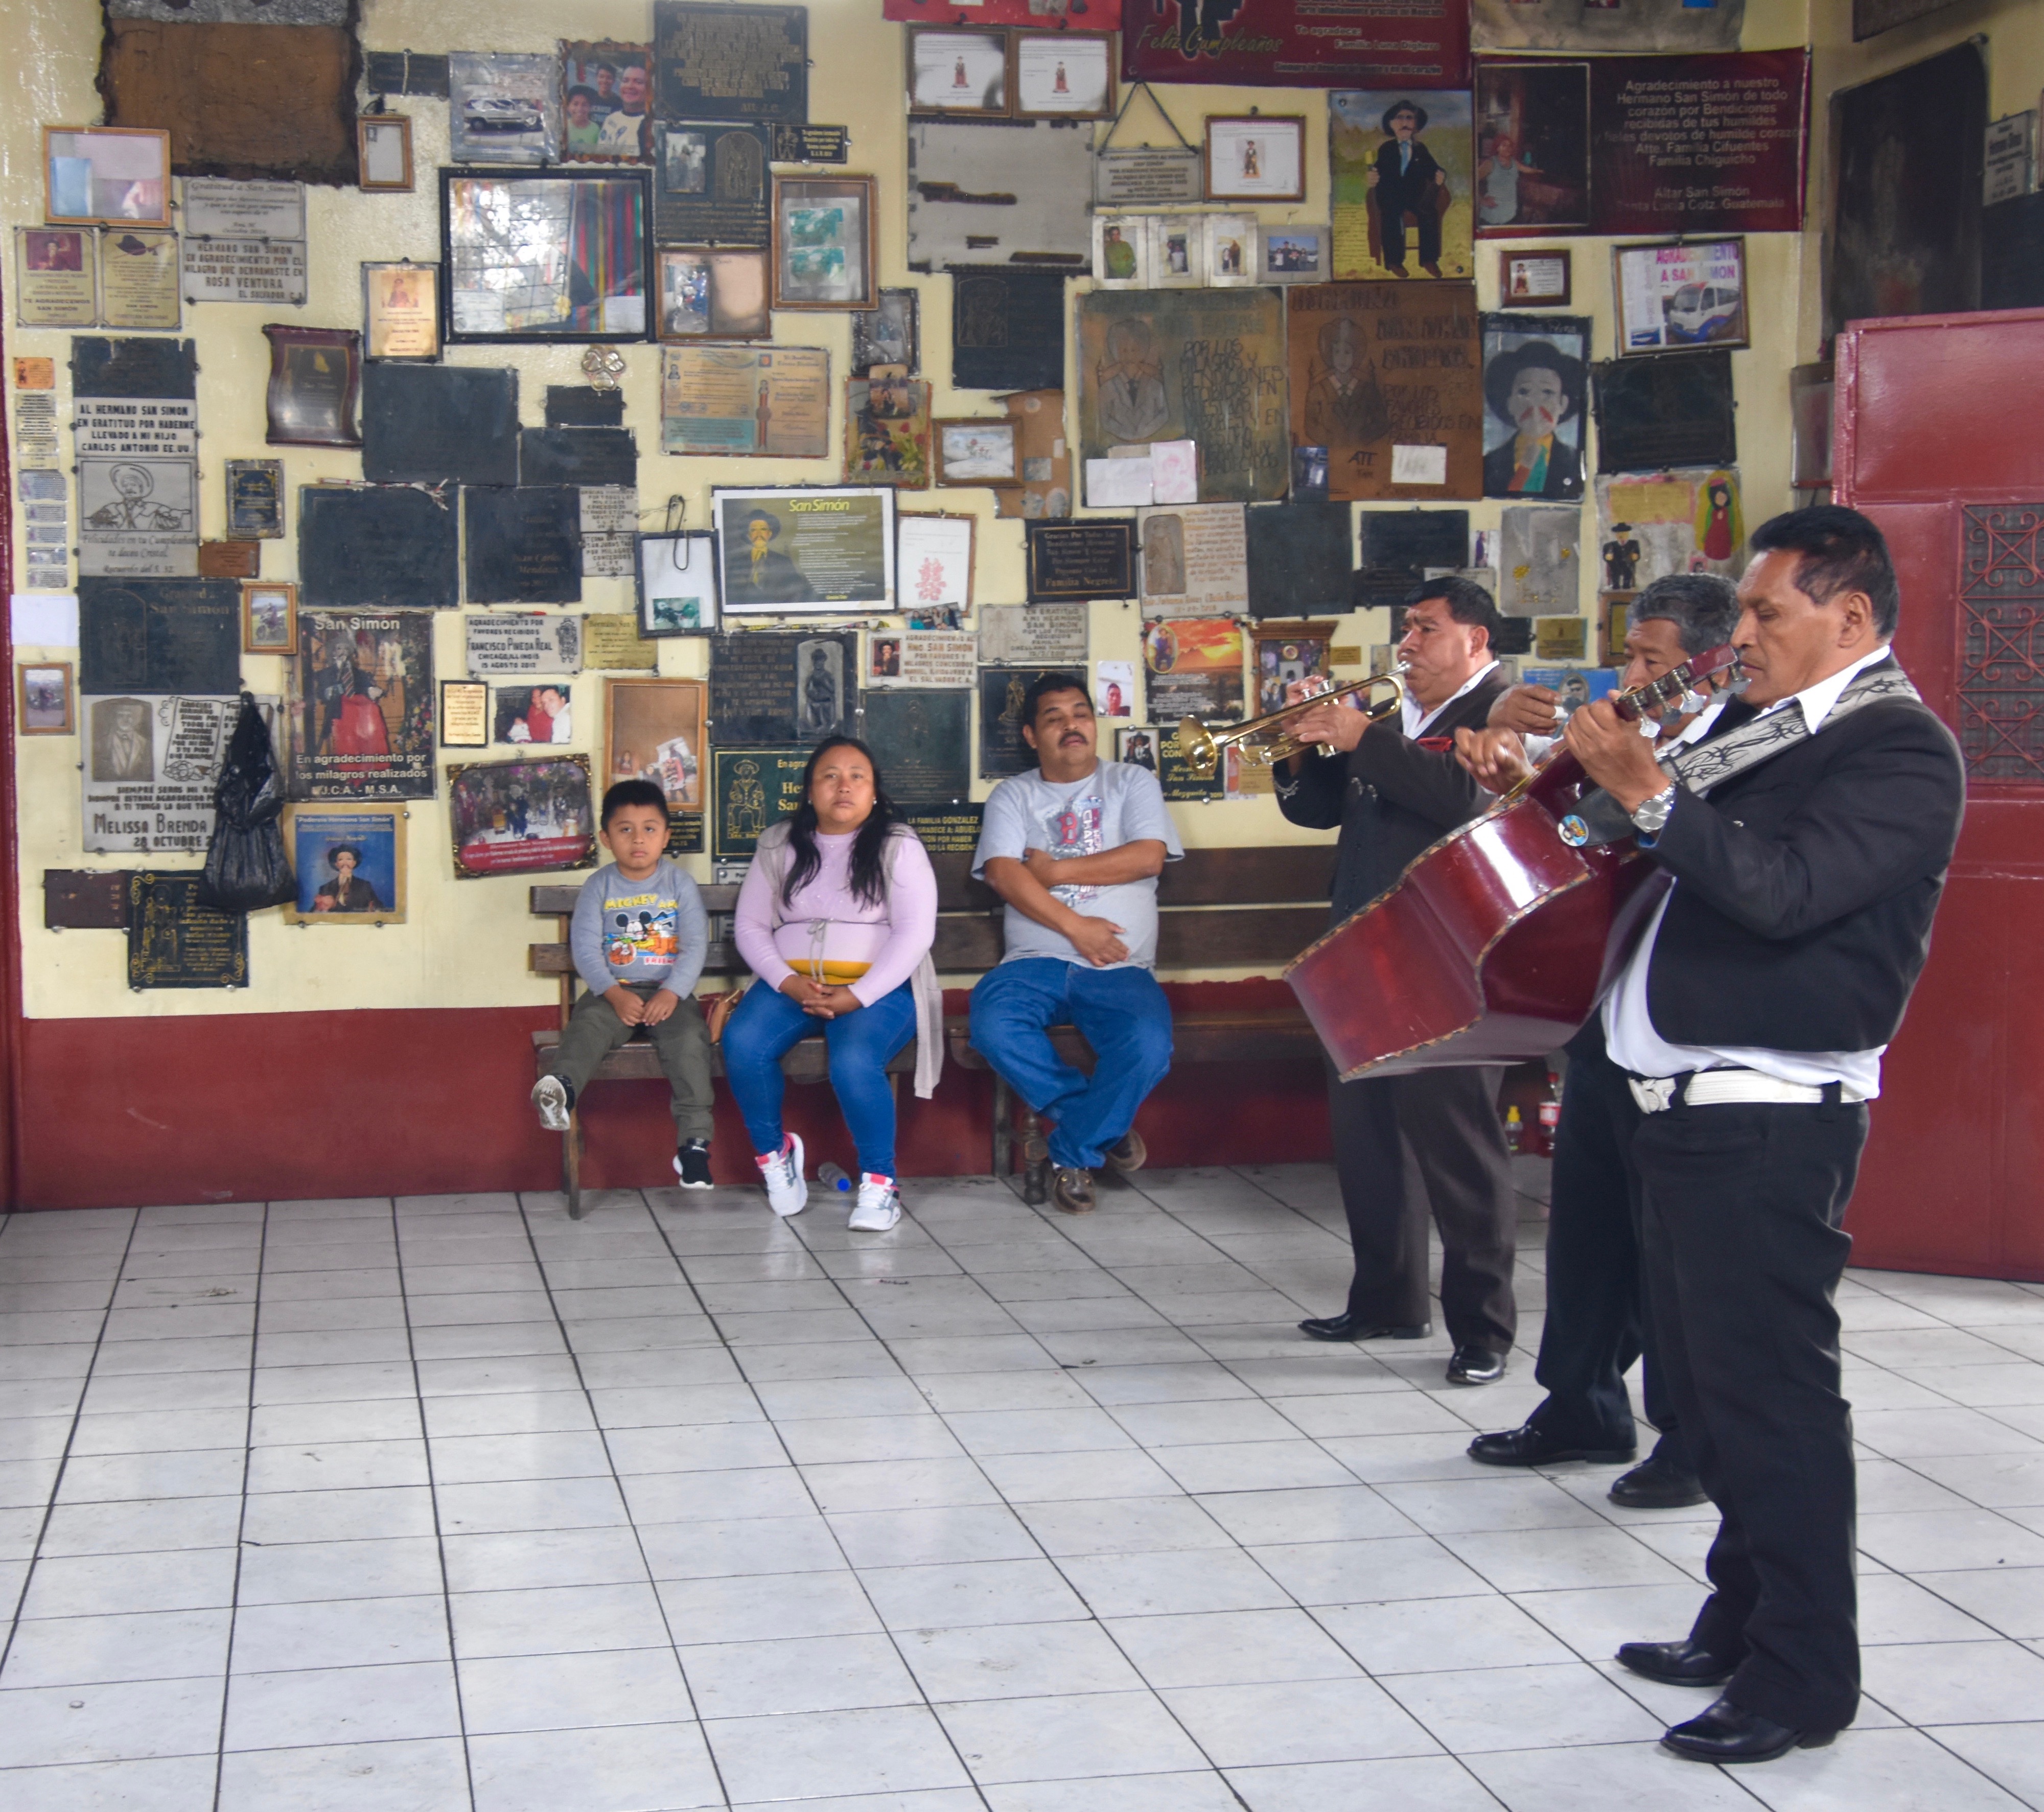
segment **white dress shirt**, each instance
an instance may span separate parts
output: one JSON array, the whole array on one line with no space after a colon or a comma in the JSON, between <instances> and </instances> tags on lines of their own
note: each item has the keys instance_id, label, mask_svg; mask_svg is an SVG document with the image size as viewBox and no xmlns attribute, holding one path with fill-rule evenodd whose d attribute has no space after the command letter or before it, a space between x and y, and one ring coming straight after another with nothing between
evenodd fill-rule
<instances>
[{"instance_id":1,"label":"white dress shirt","mask_svg":"<svg viewBox=\"0 0 2044 1812\"><path fill-rule=\"evenodd\" d=\"M1401 697L1401 723L1407 738L1416 739L1424 735L1428 726L1450 705L1473 689L1497 668L1499 663L1494 658L1473 674L1450 697L1430 709L1423 706L1408 688Z\"/></svg>"},{"instance_id":2,"label":"white dress shirt","mask_svg":"<svg viewBox=\"0 0 2044 1812\"><path fill-rule=\"evenodd\" d=\"M1663 1077L1712 1068L1745 1068L1791 1083L1813 1086L1837 1082L1848 1097L1871 1100L1880 1093L1880 1061L1886 1046L1856 1052L1785 1052L1762 1048L1688 1046L1664 1039L1654 1025L1648 1007L1647 981L1654 946L1677 881L1663 898L1638 946L1601 1008L1609 1056L1618 1066L1640 1077ZM1850 682L1864 669L1888 658L1890 650L1886 645L1792 697L1777 701L1757 715L1762 717L1795 705L1800 708L1811 734L1817 732ZM1692 740L1715 716L1716 706L1685 731L1684 740Z\"/></svg>"}]
</instances>

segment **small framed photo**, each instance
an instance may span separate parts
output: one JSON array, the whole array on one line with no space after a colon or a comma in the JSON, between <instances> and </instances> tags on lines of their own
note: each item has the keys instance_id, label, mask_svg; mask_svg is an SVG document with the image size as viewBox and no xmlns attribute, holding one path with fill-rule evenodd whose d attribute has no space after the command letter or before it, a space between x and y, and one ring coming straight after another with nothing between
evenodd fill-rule
<instances>
[{"instance_id":1,"label":"small framed photo","mask_svg":"<svg viewBox=\"0 0 2044 1812\"><path fill-rule=\"evenodd\" d=\"M411 192L415 186L411 119L405 115L363 114L357 117L359 188L366 192Z\"/></svg>"},{"instance_id":2,"label":"small framed photo","mask_svg":"<svg viewBox=\"0 0 2044 1812\"><path fill-rule=\"evenodd\" d=\"M1017 31L1013 38L1012 91L1016 117L1112 118L1116 110L1116 91L1112 34L1056 31Z\"/></svg>"},{"instance_id":3,"label":"small framed photo","mask_svg":"<svg viewBox=\"0 0 2044 1812\"><path fill-rule=\"evenodd\" d=\"M171 225L170 134L160 129L45 126L43 132L45 187L45 221L51 225Z\"/></svg>"},{"instance_id":4,"label":"small framed photo","mask_svg":"<svg viewBox=\"0 0 2044 1812\"><path fill-rule=\"evenodd\" d=\"M271 367L267 393L267 444L359 447L356 411L360 378L360 336L353 331L266 324L263 330L271 344Z\"/></svg>"},{"instance_id":5,"label":"small framed photo","mask_svg":"<svg viewBox=\"0 0 2044 1812\"><path fill-rule=\"evenodd\" d=\"M566 162L636 163L648 158L651 149L652 58L650 46L642 44L601 40L563 42L561 48L562 153Z\"/></svg>"},{"instance_id":6,"label":"small framed photo","mask_svg":"<svg viewBox=\"0 0 2044 1812\"><path fill-rule=\"evenodd\" d=\"M1146 214L1095 213L1093 217L1093 274L1096 285L1101 289L1134 289L1155 287L1158 217Z\"/></svg>"},{"instance_id":7,"label":"small framed photo","mask_svg":"<svg viewBox=\"0 0 2044 1812\"><path fill-rule=\"evenodd\" d=\"M1711 241L1670 241L1614 247L1619 355L1636 355L1691 347L1736 347L1750 344L1743 238Z\"/></svg>"},{"instance_id":8,"label":"small framed photo","mask_svg":"<svg viewBox=\"0 0 2044 1812\"><path fill-rule=\"evenodd\" d=\"M403 923L406 912L406 808L400 803L352 802L295 804L286 809L284 835L298 885L296 899L286 904L282 916L286 923L332 925Z\"/></svg>"},{"instance_id":9,"label":"small framed photo","mask_svg":"<svg viewBox=\"0 0 2044 1812\"><path fill-rule=\"evenodd\" d=\"M1262 281L1258 272L1258 226L1255 216L1246 214L1212 214L1201 217L1204 240L1204 280L1207 286L1224 287L1254 285Z\"/></svg>"},{"instance_id":10,"label":"small framed photo","mask_svg":"<svg viewBox=\"0 0 2044 1812\"><path fill-rule=\"evenodd\" d=\"M1327 225L1286 226L1263 226L1261 236L1260 281L1267 283L1317 283L1327 281L1331 268L1331 230Z\"/></svg>"},{"instance_id":11,"label":"small framed photo","mask_svg":"<svg viewBox=\"0 0 2044 1812\"><path fill-rule=\"evenodd\" d=\"M1568 306L1571 299L1571 251L1567 248L1544 248L1535 251L1507 250L1500 253L1499 284L1501 306L1511 309Z\"/></svg>"},{"instance_id":12,"label":"small framed photo","mask_svg":"<svg viewBox=\"0 0 2044 1812\"><path fill-rule=\"evenodd\" d=\"M911 113L964 114L986 117L1008 117L1014 107L1009 66L1009 33L1004 30L912 27L906 33L908 102Z\"/></svg>"},{"instance_id":13,"label":"small framed photo","mask_svg":"<svg viewBox=\"0 0 2044 1812\"><path fill-rule=\"evenodd\" d=\"M567 679L548 679L528 685L498 686L493 689L491 714L493 743L521 747L572 743L576 739L573 712L573 687Z\"/></svg>"},{"instance_id":14,"label":"small framed photo","mask_svg":"<svg viewBox=\"0 0 2044 1812\"><path fill-rule=\"evenodd\" d=\"M1147 727L1123 727L1116 729L1116 760L1129 765L1143 767L1154 774L1157 772L1158 731Z\"/></svg>"},{"instance_id":15,"label":"small framed photo","mask_svg":"<svg viewBox=\"0 0 2044 1812\"><path fill-rule=\"evenodd\" d=\"M242 648L246 653L296 655L298 652L298 587L294 583L251 579L241 584Z\"/></svg>"},{"instance_id":16,"label":"small framed photo","mask_svg":"<svg viewBox=\"0 0 2044 1812\"><path fill-rule=\"evenodd\" d=\"M889 485L901 489L924 489L931 482L932 386L926 381L909 378L888 367L874 368L866 377L846 379L844 470L847 483Z\"/></svg>"},{"instance_id":17,"label":"small framed photo","mask_svg":"<svg viewBox=\"0 0 2044 1812\"><path fill-rule=\"evenodd\" d=\"M490 686L482 681L448 680L440 682L437 739L442 747L451 748L478 748L488 747L490 739Z\"/></svg>"},{"instance_id":18,"label":"small framed photo","mask_svg":"<svg viewBox=\"0 0 2044 1812\"><path fill-rule=\"evenodd\" d=\"M75 732L75 702L73 665L67 662L23 662L17 664L17 734L22 735L68 735Z\"/></svg>"},{"instance_id":19,"label":"small framed photo","mask_svg":"<svg viewBox=\"0 0 2044 1812\"><path fill-rule=\"evenodd\" d=\"M827 178L774 178L773 210L774 259L772 305L777 309L874 310L878 300L874 227L876 182L870 175Z\"/></svg>"},{"instance_id":20,"label":"small framed photo","mask_svg":"<svg viewBox=\"0 0 2044 1812\"><path fill-rule=\"evenodd\" d=\"M997 488L1019 486L1022 482L1017 418L940 418L932 423L936 484L939 486L989 486Z\"/></svg>"},{"instance_id":21,"label":"small framed photo","mask_svg":"<svg viewBox=\"0 0 2044 1812\"><path fill-rule=\"evenodd\" d=\"M1158 288L1201 286L1204 279L1206 254L1204 217L1192 214L1163 213L1150 217L1151 283Z\"/></svg>"},{"instance_id":22,"label":"small framed photo","mask_svg":"<svg viewBox=\"0 0 2044 1812\"><path fill-rule=\"evenodd\" d=\"M1303 116L1209 116L1205 119L1205 194L1208 200L1266 202L1304 200L1305 120Z\"/></svg>"},{"instance_id":23,"label":"small framed photo","mask_svg":"<svg viewBox=\"0 0 2044 1812\"><path fill-rule=\"evenodd\" d=\"M605 679L603 786L633 779L650 780L662 788L670 812L701 812L705 806L703 770L709 685L705 679L659 678Z\"/></svg>"},{"instance_id":24,"label":"small framed photo","mask_svg":"<svg viewBox=\"0 0 2044 1812\"><path fill-rule=\"evenodd\" d=\"M589 755L558 754L486 762L451 765L447 769L454 870L457 878L553 872L594 866L596 826Z\"/></svg>"},{"instance_id":25,"label":"small framed photo","mask_svg":"<svg viewBox=\"0 0 2044 1812\"><path fill-rule=\"evenodd\" d=\"M364 309L363 351L367 359L435 363L440 355L440 267L405 263L363 264L362 267Z\"/></svg>"},{"instance_id":26,"label":"small framed photo","mask_svg":"<svg viewBox=\"0 0 2044 1812\"><path fill-rule=\"evenodd\" d=\"M654 639L705 635L715 632L719 623L715 535L706 530L638 536L636 543L636 570L640 635Z\"/></svg>"},{"instance_id":27,"label":"small framed photo","mask_svg":"<svg viewBox=\"0 0 2044 1812\"><path fill-rule=\"evenodd\" d=\"M898 367L908 376L916 375L919 363L919 292L913 288L882 288L876 309L853 315L851 372L854 377L866 377L875 366Z\"/></svg>"},{"instance_id":28,"label":"small framed photo","mask_svg":"<svg viewBox=\"0 0 2044 1812\"><path fill-rule=\"evenodd\" d=\"M659 250L659 312L656 320L656 337L663 341L710 340L761 340L771 338L767 251L763 248L681 247Z\"/></svg>"}]
</instances>

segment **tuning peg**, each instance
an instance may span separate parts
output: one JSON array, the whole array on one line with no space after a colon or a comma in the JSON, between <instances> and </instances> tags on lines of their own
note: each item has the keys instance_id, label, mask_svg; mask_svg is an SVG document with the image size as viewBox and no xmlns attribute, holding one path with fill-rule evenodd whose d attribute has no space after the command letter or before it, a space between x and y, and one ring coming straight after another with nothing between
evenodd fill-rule
<instances>
[{"instance_id":1,"label":"tuning peg","mask_svg":"<svg viewBox=\"0 0 2044 1812\"><path fill-rule=\"evenodd\" d=\"M1734 696L1742 696L1748 689L1751 683L1751 676L1741 670L1735 670L1733 674L1721 682L1723 689Z\"/></svg>"},{"instance_id":2,"label":"tuning peg","mask_svg":"<svg viewBox=\"0 0 2044 1812\"><path fill-rule=\"evenodd\" d=\"M1678 714L1685 716L1693 716L1704 710L1708 702L1706 697L1692 686L1685 688L1677 701L1676 708Z\"/></svg>"}]
</instances>

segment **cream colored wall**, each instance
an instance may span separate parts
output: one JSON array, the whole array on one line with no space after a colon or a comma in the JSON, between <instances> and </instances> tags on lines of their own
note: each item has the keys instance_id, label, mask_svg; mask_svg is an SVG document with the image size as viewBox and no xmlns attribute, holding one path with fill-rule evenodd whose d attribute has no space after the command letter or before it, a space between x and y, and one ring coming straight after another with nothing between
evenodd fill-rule
<instances>
[{"instance_id":1,"label":"cream colored wall","mask_svg":"<svg viewBox=\"0 0 2044 1812\"><path fill-rule=\"evenodd\" d=\"M411 804L409 922L402 927L290 928L267 913L250 922L251 988L231 993L131 992L124 985L119 934L42 930L41 875L47 867L135 868L139 858L81 855L77 740L47 737L17 745L25 1009L34 1017L544 1004L553 988L524 973L524 947L533 935L524 877L454 881L444 798ZM912 276L905 267L905 124L901 98L901 29L879 21L878 0L811 0L811 117L852 129L851 169L878 175L882 278L922 290L923 363L939 414L993 413L988 395L950 388L950 284L943 276ZM40 219L40 125L94 121L100 10L93 0L0 0L0 37L19 86L0 125L0 225ZM281 317L308 325L359 326L359 263L367 259L439 258L436 167L448 160L446 103L415 98L391 104L413 118L418 187L407 197L313 187L309 192L311 282L308 305ZM1749 240L1754 345L1734 355L1747 520L1755 522L1788 501L1787 368L1809 353L1797 324L1811 318L1814 236L1768 235ZM360 476L357 458L337 451L263 447L267 309L218 304L187 309L184 333L198 341L205 536L224 532L223 461L230 457L282 456L289 486ZM569 15L537 0L367 0L361 38L374 48L548 50L562 32L643 40L651 28L647 0L582 0ZM840 470L832 461L685 460L659 454L658 349L627 347L626 419L640 436L640 506L657 517L670 494L686 499L689 524L705 525L711 484L828 482ZM1268 223L1327 220L1326 97L1320 90L1168 87L1158 91L1183 132L1197 144L1202 115L1262 108L1308 117L1308 196L1303 205L1262 210ZM1269 799L1186 806L1178 815L1185 843L1196 847L1326 840L1287 825ZM984 602L1020 601L1022 525L995 520L989 496L955 490L943 505L979 516L977 598ZM578 347L463 347L448 351L449 363L517 368L523 421L540 422L547 384L582 382ZM1574 238L1575 311L1593 316L1597 356L1613 345L1608 241ZM1749 0L1746 44L1758 49L1804 42L1805 0ZM782 313L775 328L782 342L826 347L840 376L849 354L849 324L840 315ZM1092 607L1093 657L1140 660L1138 611L1133 604ZM7 349L58 359L60 416L68 419L68 333L12 327ZM602 712L600 677L574 684L578 747L592 747ZM706 672L707 644L684 639L660 644L661 671L682 676ZM459 675L463 658L459 613L445 612L436 628L439 677ZM585 609L630 610L629 581L586 580ZM284 662L248 656L244 676L258 692L282 689ZM1366 612L1340 639L1367 647L1388 638L1388 612ZM1496 243L1477 247L1479 300L1496 306ZM263 543L266 577L296 578L295 546ZM1499 503L1468 505L1475 527L1496 527ZM1585 559L1583 606L1593 603L1593 563Z\"/></svg>"}]
</instances>

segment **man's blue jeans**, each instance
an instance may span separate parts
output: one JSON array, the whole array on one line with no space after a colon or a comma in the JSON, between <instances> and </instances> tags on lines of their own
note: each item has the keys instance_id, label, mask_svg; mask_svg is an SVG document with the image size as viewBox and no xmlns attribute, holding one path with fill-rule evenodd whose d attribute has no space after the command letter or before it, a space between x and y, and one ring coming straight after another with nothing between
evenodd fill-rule
<instances>
[{"instance_id":1,"label":"man's blue jeans","mask_svg":"<svg viewBox=\"0 0 2044 1812\"><path fill-rule=\"evenodd\" d=\"M970 1043L1037 1113L1056 1120L1048 1142L1051 1159L1058 1166L1093 1169L1128 1131L1143 1101L1169 1070L1172 1047L1170 1010L1162 989L1149 970L1132 967L1101 969L1045 957L1005 962L984 976L971 992ZM1091 1079L1060 1058L1047 1035L1049 1027L1074 1024L1092 1046L1098 1060Z\"/></svg>"},{"instance_id":2,"label":"man's blue jeans","mask_svg":"<svg viewBox=\"0 0 2044 1812\"><path fill-rule=\"evenodd\" d=\"M862 1171L892 1177L895 1173L896 1107L886 1065L916 1033L916 1009L911 986L905 983L875 1002L844 1016L826 1020L806 1014L793 1000L762 983L750 988L724 1027L722 1044L726 1074L756 1154L778 1153L783 1142L782 1110L786 1081L780 1060L797 1042L821 1031L827 1042L830 1082L853 1138Z\"/></svg>"}]
</instances>

